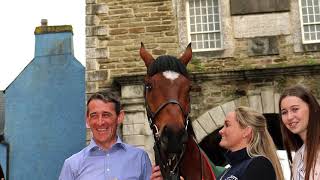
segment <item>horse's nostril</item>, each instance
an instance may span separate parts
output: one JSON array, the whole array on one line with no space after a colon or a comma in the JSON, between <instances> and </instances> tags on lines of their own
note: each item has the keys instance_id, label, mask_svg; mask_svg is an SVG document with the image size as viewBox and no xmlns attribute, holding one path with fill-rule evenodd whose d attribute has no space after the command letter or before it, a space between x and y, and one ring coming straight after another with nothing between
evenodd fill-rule
<instances>
[{"instance_id":1,"label":"horse's nostril","mask_svg":"<svg viewBox=\"0 0 320 180\"><path fill-rule=\"evenodd\" d=\"M162 142L167 144L169 141L169 140L168 136L164 135L161 139Z\"/></svg>"}]
</instances>

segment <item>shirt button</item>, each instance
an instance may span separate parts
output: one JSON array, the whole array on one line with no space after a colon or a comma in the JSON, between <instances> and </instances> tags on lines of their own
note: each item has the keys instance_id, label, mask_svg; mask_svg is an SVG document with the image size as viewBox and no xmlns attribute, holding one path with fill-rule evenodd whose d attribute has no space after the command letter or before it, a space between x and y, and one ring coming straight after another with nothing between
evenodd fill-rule
<instances>
[{"instance_id":1,"label":"shirt button","mask_svg":"<svg viewBox=\"0 0 320 180\"><path fill-rule=\"evenodd\" d=\"M107 167L107 171L110 171L109 167L108 169Z\"/></svg>"},{"instance_id":2,"label":"shirt button","mask_svg":"<svg viewBox=\"0 0 320 180\"><path fill-rule=\"evenodd\" d=\"M106 155L109 156L109 154Z\"/></svg>"}]
</instances>

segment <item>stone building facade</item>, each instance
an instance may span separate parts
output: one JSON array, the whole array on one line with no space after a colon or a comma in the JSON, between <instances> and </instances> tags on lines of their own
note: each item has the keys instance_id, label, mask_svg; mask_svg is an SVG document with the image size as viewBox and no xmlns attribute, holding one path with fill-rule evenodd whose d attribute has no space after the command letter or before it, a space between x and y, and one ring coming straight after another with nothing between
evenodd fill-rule
<instances>
[{"instance_id":1,"label":"stone building facade","mask_svg":"<svg viewBox=\"0 0 320 180\"><path fill-rule=\"evenodd\" d=\"M139 57L140 42L144 43L149 52L155 57L165 54L177 56L182 52L188 43L192 41L194 49L193 58L188 68L192 75L191 107L191 116L197 137L199 141L223 124L225 114L232 110L235 106L242 105L250 106L265 114L277 114L279 93L286 87L296 84L301 84L311 89L316 96L320 98L320 59L318 35L320 40L320 27L315 19L311 26L303 20L313 17L317 20L319 13L319 5L315 4L310 5L304 0L281 1L263 0L256 1L246 0L242 2L234 0L227 1L221 0L86 0L86 91L88 95L99 90L113 88L120 93L126 114L126 118L121 130L124 141L146 149L152 159L153 155L152 144L153 140L146 117L143 95L143 77L146 71L143 61ZM200 48L204 45L198 44L198 40L192 32L192 8L201 7L199 11L203 13L207 11L210 4L213 4L215 35L213 48ZM210 19L205 24L210 25Z\"/></svg>"}]
</instances>

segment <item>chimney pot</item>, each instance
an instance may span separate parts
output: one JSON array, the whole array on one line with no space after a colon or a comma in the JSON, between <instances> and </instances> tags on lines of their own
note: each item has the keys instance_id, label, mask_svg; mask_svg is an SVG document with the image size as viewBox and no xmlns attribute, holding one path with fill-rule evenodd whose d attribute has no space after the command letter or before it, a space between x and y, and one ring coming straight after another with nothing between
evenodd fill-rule
<instances>
[{"instance_id":1,"label":"chimney pot","mask_svg":"<svg viewBox=\"0 0 320 180\"><path fill-rule=\"evenodd\" d=\"M48 20L46 19L41 19L41 26L47 26L48 24Z\"/></svg>"}]
</instances>

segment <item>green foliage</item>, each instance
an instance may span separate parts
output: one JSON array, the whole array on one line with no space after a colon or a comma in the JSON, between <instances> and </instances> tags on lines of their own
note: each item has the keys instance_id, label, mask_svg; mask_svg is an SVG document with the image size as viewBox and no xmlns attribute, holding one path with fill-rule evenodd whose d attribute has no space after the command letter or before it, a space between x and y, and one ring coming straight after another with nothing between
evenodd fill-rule
<instances>
[{"instance_id":1,"label":"green foliage","mask_svg":"<svg viewBox=\"0 0 320 180\"><path fill-rule=\"evenodd\" d=\"M311 65L318 64L316 60L314 58L310 58L308 59L307 60L307 64Z\"/></svg>"},{"instance_id":2,"label":"green foliage","mask_svg":"<svg viewBox=\"0 0 320 180\"><path fill-rule=\"evenodd\" d=\"M34 34L38 35L39 34L55 33L66 32L72 32L70 33L74 32L72 30L72 26L70 25L64 25L60 26L42 26L36 27L35 32L34 30Z\"/></svg>"},{"instance_id":3,"label":"green foliage","mask_svg":"<svg viewBox=\"0 0 320 180\"><path fill-rule=\"evenodd\" d=\"M201 59L198 59L193 57L187 67L188 71L203 71L204 69L203 65L201 63Z\"/></svg>"},{"instance_id":4,"label":"green foliage","mask_svg":"<svg viewBox=\"0 0 320 180\"><path fill-rule=\"evenodd\" d=\"M277 92L283 92L283 91L285 88L287 84L287 79L283 76L279 77L276 81L277 85L276 86Z\"/></svg>"}]
</instances>

